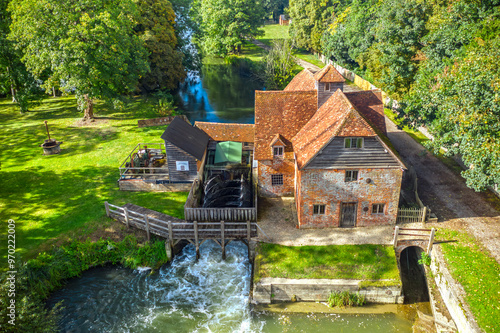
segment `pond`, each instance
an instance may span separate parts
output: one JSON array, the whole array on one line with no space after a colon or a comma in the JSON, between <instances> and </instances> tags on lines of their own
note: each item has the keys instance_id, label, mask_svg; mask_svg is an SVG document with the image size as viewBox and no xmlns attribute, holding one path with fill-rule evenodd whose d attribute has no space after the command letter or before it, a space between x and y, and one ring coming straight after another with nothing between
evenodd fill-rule
<instances>
[{"instance_id":1,"label":"pond","mask_svg":"<svg viewBox=\"0 0 500 333\"><path fill-rule=\"evenodd\" d=\"M251 265L248 259L247 246L240 242L233 242L226 248L227 256L225 261L221 260L221 249L214 241L206 241L201 248L201 258L197 261L195 257L195 248L189 244L174 259L172 263L164 266L157 272L152 274L145 270L133 270L117 267L105 267L92 269L86 272L79 278L72 279L64 288L54 293L48 301L49 307L62 300L65 308L60 326L63 332L244 332L382 332L411 332L411 322L393 313L375 314L295 313L278 313L255 311L249 301L251 278Z\"/></svg>"},{"instance_id":2,"label":"pond","mask_svg":"<svg viewBox=\"0 0 500 333\"><path fill-rule=\"evenodd\" d=\"M259 80L245 64L219 65L209 64L204 64L199 72L190 72L185 82L180 86L177 98L177 103L184 114L188 117L191 122L200 121L230 123L254 123L254 114L255 90L263 90L264 86L261 80Z\"/></svg>"}]
</instances>

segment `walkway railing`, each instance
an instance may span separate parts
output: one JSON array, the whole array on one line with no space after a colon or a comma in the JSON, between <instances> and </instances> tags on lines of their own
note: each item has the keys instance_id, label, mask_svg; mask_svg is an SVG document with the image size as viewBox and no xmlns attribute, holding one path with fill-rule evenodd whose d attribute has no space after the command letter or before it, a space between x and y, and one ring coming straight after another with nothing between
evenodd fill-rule
<instances>
[{"instance_id":1,"label":"walkway railing","mask_svg":"<svg viewBox=\"0 0 500 333\"><path fill-rule=\"evenodd\" d=\"M199 257L199 247L205 240L210 239L214 240L223 248L223 257L225 257L225 247L230 241L238 239L250 241L251 238L258 237L258 230L267 238L269 238L262 230L257 223L249 221L245 222L227 222L223 221L217 222L177 222L161 220L132 210L105 202L106 213L108 217L114 218L121 222L125 223L128 227L132 226L146 231L148 242L150 239L150 235L154 234L167 239L170 246L170 252L179 240L186 240L192 243L196 248L197 257Z\"/></svg>"}]
</instances>

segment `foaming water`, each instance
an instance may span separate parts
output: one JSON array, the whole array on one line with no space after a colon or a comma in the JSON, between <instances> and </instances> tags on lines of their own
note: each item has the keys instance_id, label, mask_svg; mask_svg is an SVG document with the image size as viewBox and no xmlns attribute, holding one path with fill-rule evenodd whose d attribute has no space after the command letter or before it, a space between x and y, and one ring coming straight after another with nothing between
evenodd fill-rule
<instances>
[{"instance_id":1,"label":"foaming water","mask_svg":"<svg viewBox=\"0 0 500 333\"><path fill-rule=\"evenodd\" d=\"M215 242L207 241L201 246L201 258L196 262L194 246L188 245L172 262L150 276L148 270L134 271L118 267L108 267L92 269L84 273L81 278L71 280L63 289L54 293L48 303L50 307L62 300L65 307L60 325L61 330L65 332L312 332L318 331L367 332L411 332L411 323L392 314L376 315L300 314L277 314L252 312L248 303L250 290L251 270L246 246L239 242L233 242L226 249L227 257L225 261L221 260L221 249Z\"/></svg>"}]
</instances>

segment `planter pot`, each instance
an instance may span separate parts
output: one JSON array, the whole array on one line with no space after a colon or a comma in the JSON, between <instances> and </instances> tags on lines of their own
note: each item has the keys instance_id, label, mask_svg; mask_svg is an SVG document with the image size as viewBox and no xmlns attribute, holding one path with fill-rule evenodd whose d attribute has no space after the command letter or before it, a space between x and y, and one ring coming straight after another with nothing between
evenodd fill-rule
<instances>
[{"instance_id":1,"label":"planter pot","mask_svg":"<svg viewBox=\"0 0 500 333\"><path fill-rule=\"evenodd\" d=\"M44 143L40 145L43 149L44 156L45 155L51 155L60 153L61 149L60 150L60 145L64 142L60 142L55 140L45 140L45 142Z\"/></svg>"}]
</instances>

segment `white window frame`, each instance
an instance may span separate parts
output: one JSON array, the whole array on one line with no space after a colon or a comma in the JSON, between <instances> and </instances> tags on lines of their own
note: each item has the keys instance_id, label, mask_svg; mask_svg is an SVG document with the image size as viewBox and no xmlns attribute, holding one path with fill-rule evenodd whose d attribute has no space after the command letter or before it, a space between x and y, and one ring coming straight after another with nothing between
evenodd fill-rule
<instances>
[{"instance_id":1,"label":"white window frame","mask_svg":"<svg viewBox=\"0 0 500 333\"><path fill-rule=\"evenodd\" d=\"M324 204L313 204L313 215L325 215L326 213L326 205Z\"/></svg>"},{"instance_id":2,"label":"white window frame","mask_svg":"<svg viewBox=\"0 0 500 333\"><path fill-rule=\"evenodd\" d=\"M385 214L385 208L386 204L384 203L376 203L372 204L372 214L381 215ZM377 207L377 211L375 211L375 207Z\"/></svg>"},{"instance_id":3,"label":"white window frame","mask_svg":"<svg viewBox=\"0 0 500 333\"><path fill-rule=\"evenodd\" d=\"M359 170L346 170L345 173L345 182L353 182L358 180L359 178ZM353 177L354 175L356 176L355 178Z\"/></svg>"},{"instance_id":4,"label":"white window frame","mask_svg":"<svg viewBox=\"0 0 500 333\"><path fill-rule=\"evenodd\" d=\"M364 146L364 139L361 137L350 137L344 139L344 148L349 149L362 149ZM353 148L353 142L355 146Z\"/></svg>"},{"instance_id":5,"label":"white window frame","mask_svg":"<svg viewBox=\"0 0 500 333\"><path fill-rule=\"evenodd\" d=\"M283 158L284 154L284 146L274 146L273 149L273 157L279 158ZM279 153L281 149L281 154L279 154ZM278 153L275 152L278 151Z\"/></svg>"}]
</instances>

